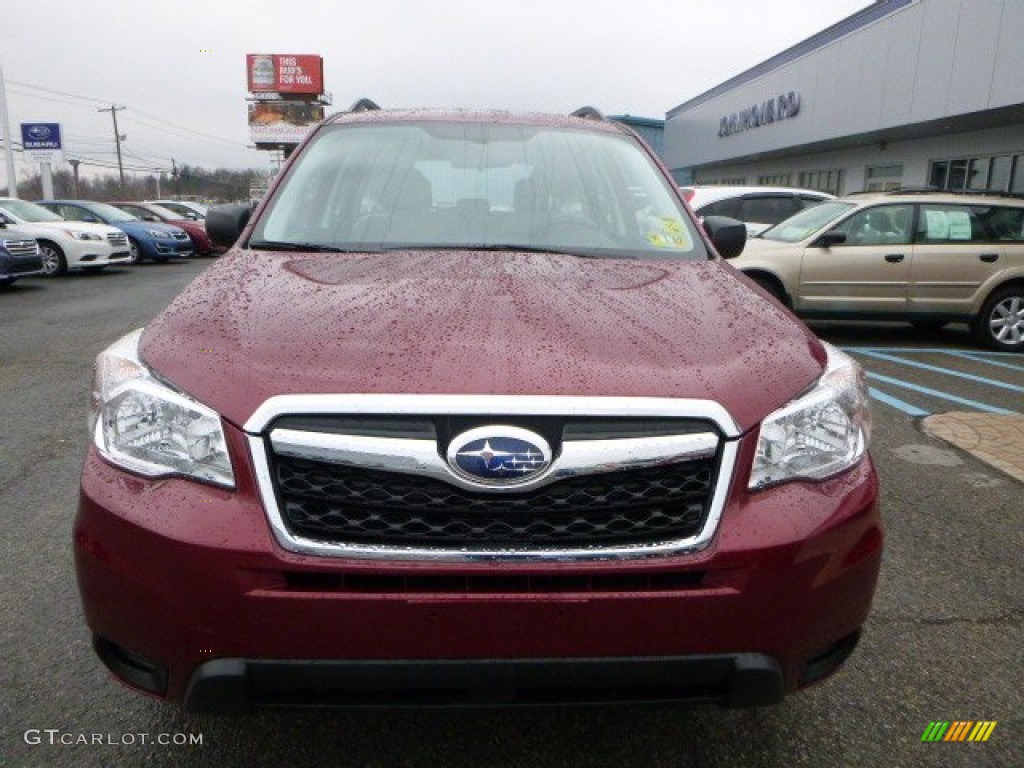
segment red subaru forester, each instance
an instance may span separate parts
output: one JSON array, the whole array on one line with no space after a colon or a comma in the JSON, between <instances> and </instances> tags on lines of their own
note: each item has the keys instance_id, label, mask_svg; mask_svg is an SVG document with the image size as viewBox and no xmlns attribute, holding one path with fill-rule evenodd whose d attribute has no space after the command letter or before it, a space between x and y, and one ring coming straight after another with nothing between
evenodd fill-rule
<instances>
[{"instance_id":1,"label":"red subaru forester","mask_svg":"<svg viewBox=\"0 0 1024 768\"><path fill-rule=\"evenodd\" d=\"M97 358L90 444L73 538L81 596L98 655L123 683L200 712L243 712L263 706L709 700L732 706L768 704L834 671L855 647L876 587L883 538L876 475L867 451L871 421L861 371L723 261L743 249L743 225L710 217L699 227L664 169L635 134L588 108L570 116L458 111L385 111L365 101L321 124L296 152L259 209L230 205L209 213L212 237L235 245L146 327L117 341Z\"/></svg>"}]
</instances>

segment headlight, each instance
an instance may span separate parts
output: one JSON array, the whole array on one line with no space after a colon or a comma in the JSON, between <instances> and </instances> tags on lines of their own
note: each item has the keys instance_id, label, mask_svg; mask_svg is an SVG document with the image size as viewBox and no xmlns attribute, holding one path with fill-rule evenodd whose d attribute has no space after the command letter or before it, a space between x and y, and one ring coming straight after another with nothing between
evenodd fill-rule
<instances>
[{"instance_id":1,"label":"headlight","mask_svg":"<svg viewBox=\"0 0 1024 768\"><path fill-rule=\"evenodd\" d=\"M121 338L97 357L93 387L91 424L94 443L102 456L115 465L151 477L181 475L228 487L234 487L233 473L220 418L216 412L160 381L137 357L141 329Z\"/></svg>"},{"instance_id":2,"label":"headlight","mask_svg":"<svg viewBox=\"0 0 1024 768\"><path fill-rule=\"evenodd\" d=\"M172 236L171 232L160 230L149 230L149 234L155 238L159 238L162 239L167 238L171 238Z\"/></svg>"},{"instance_id":3,"label":"headlight","mask_svg":"<svg viewBox=\"0 0 1024 768\"><path fill-rule=\"evenodd\" d=\"M66 234L75 239L86 241L99 241L103 239L98 233L65 230Z\"/></svg>"},{"instance_id":4,"label":"headlight","mask_svg":"<svg viewBox=\"0 0 1024 768\"><path fill-rule=\"evenodd\" d=\"M830 345L825 343L828 358L825 372L809 392L769 415L762 423L748 488L752 490L795 479L821 480L851 467L865 454L870 440L871 420L866 387L862 369L853 359Z\"/></svg>"}]
</instances>

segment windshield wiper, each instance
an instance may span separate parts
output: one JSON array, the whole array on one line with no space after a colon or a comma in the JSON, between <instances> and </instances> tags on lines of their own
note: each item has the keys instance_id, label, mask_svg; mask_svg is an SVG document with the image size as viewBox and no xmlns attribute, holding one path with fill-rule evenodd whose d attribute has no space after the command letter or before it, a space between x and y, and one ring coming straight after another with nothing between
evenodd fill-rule
<instances>
[{"instance_id":1,"label":"windshield wiper","mask_svg":"<svg viewBox=\"0 0 1024 768\"><path fill-rule=\"evenodd\" d=\"M252 249L278 251L315 252L346 253L377 253L380 251L361 248L345 248L323 244L306 242L268 241L258 240L250 240L248 247Z\"/></svg>"},{"instance_id":2,"label":"windshield wiper","mask_svg":"<svg viewBox=\"0 0 1024 768\"><path fill-rule=\"evenodd\" d=\"M583 250L568 250L556 248L511 244L452 243L454 244L415 244L388 246L384 247L384 251L417 251L422 250L457 251L517 252L557 255L562 255L583 258L603 258L607 256L592 251L588 252Z\"/></svg>"}]
</instances>

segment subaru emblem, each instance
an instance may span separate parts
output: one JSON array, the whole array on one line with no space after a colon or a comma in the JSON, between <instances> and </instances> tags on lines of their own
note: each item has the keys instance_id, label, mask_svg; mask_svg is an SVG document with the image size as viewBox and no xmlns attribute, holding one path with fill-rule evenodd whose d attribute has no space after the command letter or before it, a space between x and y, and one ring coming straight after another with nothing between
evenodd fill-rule
<instances>
[{"instance_id":1,"label":"subaru emblem","mask_svg":"<svg viewBox=\"0 0 1024 768\"><path fill-rule=\"evenodd\" d=\"M547 441L539 435L528 430L510 426L488 426L469 430L460 434L451 441L447 453L448 464L458 476L476 483L492 486L509 486L521 484L540 475L551 465L552 453Z\"/></svg>"}]
</instances>

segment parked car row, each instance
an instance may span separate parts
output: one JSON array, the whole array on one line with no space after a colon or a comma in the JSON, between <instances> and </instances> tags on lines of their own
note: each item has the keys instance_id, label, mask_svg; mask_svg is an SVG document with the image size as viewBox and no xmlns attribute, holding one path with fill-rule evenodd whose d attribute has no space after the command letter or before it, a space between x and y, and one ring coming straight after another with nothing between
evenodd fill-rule
<instances>
[{"instance_id":1,"label":"parked car row","mask_svg":"<svg viewBox=\"0 0 1024 768\"><path fill-rule=\"evenodd\" d=\"M14 198L0 198L0 240L4 244L0 252L0 286L10 285L18 278L36 274L51 276L74 270L98 271L110 265L136 263L146 259L161 261L194 255L210 255L222 252L208 237L199 212L180 214L156 204L128 202L111 204L80 200L51 200L35 203Z\"/></svg>"}]
</instances>

